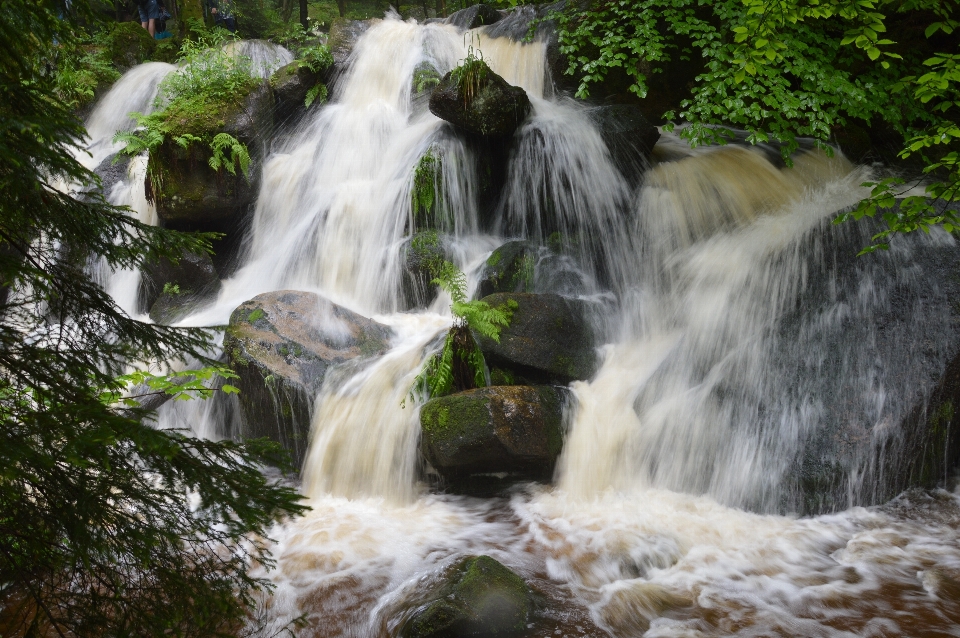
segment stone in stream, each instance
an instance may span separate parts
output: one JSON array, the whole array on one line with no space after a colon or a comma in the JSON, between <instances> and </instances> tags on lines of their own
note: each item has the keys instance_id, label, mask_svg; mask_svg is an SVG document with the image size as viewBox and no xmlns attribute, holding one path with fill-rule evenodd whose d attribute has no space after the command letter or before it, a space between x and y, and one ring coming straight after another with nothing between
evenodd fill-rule
<instances>
[{"instance_id":1,"label":"stone in stream","mask_svg":"<svg viewBox=\"0 0 960 638\"><path fill-rule=\"evenodd\" d=\"M617 104L594 107L588 111L610 153L612 159L620 171L631 183L634 188L639 184L642 176L649 165L649 156L660 136L660 131L645 118L641 109L634 105Z\"/></svg>"},{"instance_id":2,"label":"stone in stream","mask_svg":"<svg viewBox=\"0 0 960 638\"><path fill-rule=\"evenodd\" d=\"M432 588L426 599L403 624L399 634L403 638L449 638L463 636L492 637L517 635L526 630L534 615L535 610L533 594L522 578L488 555L465 558L450 569L444 581Z\"/></svg>"},{"instance_id":3,"label":"stone in stream","mask_svg":"<svg viewBox=\"0 0 960 638\"><path fill-rule=\"evenodd\" d=\"M454 72L447 73L432 93L429 104L430 111L438 117L469 133L477 135L507 137L513 134L530 112L532 106L523 88L510 85L500 76L496 74L480 59L472 63L476 80L465 79L458 83L454 77Z\"/></svg>"},{"instance_id":4,"label":"stone in stream","mask_svg":"<svg viewBox=\"0 0 960 638\"><path fill-rule=\"evenodd\" d=\"M221 282L210 255L184 252L176 264L166 257L145 265L141 281L140 300L143 308L149 309L151 317L157 323L171 323L199 304L214 297L219 293Z\"/></svg>"},{"instance_id":5,"label":"stone in stream","mask_svg":"<svg viewBox=\"0 0 960 638\"><path fill-rule=\"evenodd\" d=\"M499 342L479 334L474 334L489 365L510 369L528 379L564 384L574 380L587 380L593 375L597 367L597 358L595 338L589 319L591 305L587 302L551 294L513 293L497 293L481 299L495 308L512 300L517 303L510 324L502 329Z\"/></svg>"},{"instance_id":6,"label":"stone in stream","mask_svg":"<svg viewBox=\"0 0 960 638\"><path fill-rule=\"evenodd\" d=\"M241 434L245 437L268 437L278 442L290 452L297 467L301 465L305 454L314 400L330 367L349 361L378 356L388 351L391 332L389 328L335 304L314 293L294 291L277 291L259 295L241 305L232 313L223 344L229 366L240 376L234 383L240 390L239 397L243 422Z\"/></svg>"},{"instance_id":7,"label":"stone in stream","mask_svg":"<svg viewBox=\"0 0 960 638\"><path fill-rule=\"evenodd\" d=\"M432 399L422 406L420 414L421 430L421 449L424 457L451 486L461 491L473 491L471 476L504 473L513 477L549 480L563 443L561 390L551 386L494 386L480 388Z\"/></svg>"},{"instance_id":8,"label":"stone in stream","mask_svg":"<svg viewBox=\"0 0 960 638\"><path fill-rule=\"evenodd\" d=\"M439 262L450 257L445 238L434 231L425 231L416 234L404 241L399 253L400 261L400 305L402 310L427 307L437 297L438 288L432 281Z\"/></svg>"}]
</instances>

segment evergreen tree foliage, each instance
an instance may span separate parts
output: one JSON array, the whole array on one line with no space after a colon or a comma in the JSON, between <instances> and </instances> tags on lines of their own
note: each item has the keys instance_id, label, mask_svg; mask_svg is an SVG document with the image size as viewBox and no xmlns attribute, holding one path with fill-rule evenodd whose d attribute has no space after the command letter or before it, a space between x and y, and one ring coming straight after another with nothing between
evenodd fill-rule
<instances>
[{"instance_id":1,"label":"evergreen tree foliage","mask_svg":"<svg viewBox=\"0 0 960 638\"><path fill-rule=\"evenodd\" d=\"M91 254L116 268L137 267L162 255L174 259L185 251L209 251L209 237L182 234L140 224L124 210L107 204L96 189L70 195L63 191L97 181L73 156L85 130L57 97L55 83L47 71L50 57L72 37L73 15L89 12L85 2L74 0L70 11L61 0L9 0L0 12L0 275L0 636L209 636L234 634L242 625L255 594L265 583L248 575L250 562L269 563L264 533L277 517L302 512L297 493L266 480L257 463L280 461L277 448L258 441L245 444L201 440L182 432L157 430L144 421L146 410L111 403L128 379L118 378L132 362L161 362L187 356L203 360L211 335L201 329L180 329L137 322L118 308L85 268Z\"/></svg>"}]
</instances>

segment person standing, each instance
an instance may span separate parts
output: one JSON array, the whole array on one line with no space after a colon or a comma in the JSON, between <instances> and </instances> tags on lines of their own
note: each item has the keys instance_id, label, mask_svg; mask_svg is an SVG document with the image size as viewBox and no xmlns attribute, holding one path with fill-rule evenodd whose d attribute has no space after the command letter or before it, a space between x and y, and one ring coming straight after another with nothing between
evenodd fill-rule
<instances>
[{"instance_id":1,"label":"person standing","mask_svg":"<svg viewBox=\"0 0 960 638\"><path fill-rule=\"evenodd\" d=\"M214 18L215 25L225 28L233 34L236 30L236 21L233 12L233 0L208 0L208 4L211 14Z\"/></svg>"},{"instance_id":2,"label":"person standing","mask_svg":"<svg viewBox=\"0 0 960 638\"><path fill-rule=\"evenodd\" d=\"M141 21L142 28L147 29L152 39L156 34L156 22L160 17L160 12L159 5L157 0L137 0L137 5Z\"/></svg>"}]
</instances>

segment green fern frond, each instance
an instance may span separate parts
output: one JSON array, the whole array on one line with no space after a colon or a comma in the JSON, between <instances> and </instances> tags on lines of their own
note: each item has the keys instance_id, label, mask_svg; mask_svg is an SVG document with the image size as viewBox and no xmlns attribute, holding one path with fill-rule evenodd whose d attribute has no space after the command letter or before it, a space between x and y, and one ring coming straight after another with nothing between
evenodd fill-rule
<instances>
[{"instance_id":1,"label":"green fern frond","mask_svg":"<svg viewBox=\"0 0 960 638\"><path fill-rule=\"evenodd\" d=\"M185 135L177 136L172 139L180 146L185 149L191 144L195 142L201 142L202 138L195 135L188 133L183 134Z\"/></svg>"},{"instance_id":2,"label":"green fern frond","mask_svg":"<svg viewBox=\"0 0 960 638\"><path fill-rule=\"evenodd\" d=\"M304 103L305 108L309 108L315 101L320 104L326 102L328 94L327 86L322 83L318 83L307 92Z\"/></svg>"},{"instance_id":3,"label":"green fern frond","mask_svg":"<svg viewBox=\"0 0 960 638\"><path fill-rule=\"evenodd\" d=\"M230 134L224 133L219 133L213 139L210 144L212 155L208 162L213 170L225 169L232 175L236 175L236 166L239 166L245 178L249 178L249 166L252 159L246 146ZM225 152L228 148L231 156L227 159Z\"/></svg>"}]
</instances>

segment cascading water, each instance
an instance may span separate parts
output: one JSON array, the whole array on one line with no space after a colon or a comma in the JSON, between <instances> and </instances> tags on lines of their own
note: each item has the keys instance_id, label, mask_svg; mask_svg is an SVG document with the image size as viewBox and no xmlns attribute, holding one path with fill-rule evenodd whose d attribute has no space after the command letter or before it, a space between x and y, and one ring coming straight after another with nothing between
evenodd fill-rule
<instances>
[{"instance_id":1,"label":"cascading water","mask_svg":"<svg viewBox=\"0 0 960 638\"><path fill-rule=\"evenodd\" d=\"M244 261L213 305L183 321L191 325L225 323L235 306L263 291L311 290L394 328L393 350L375 362L330 373L317 399L302 487L314 511L275 529L277 568L268 624L275 629L305 613L308 636L392 636L425 582L464 555L487 553L528 579L548 600L546 615L530 632L538 636L955 636L960 617L960 499L946 492L911 492L887 505L865 509L853 506L874 500L881 473L868 452L895 439L892 430L916 401L903 388L931 388L908 334L878 335L873 326L906 284L920 276L915 264L929 252L954 246L945 233L902 242L874 261L837 258L864 243L869 232L853 227L826 232L833 214L860 199L867 171L818 152L799 153L792 168L779 167L759 150L737 146L691 150L675 136L664 134L642 185L634 188L608 152L585 107L546 91L545 46L480 35L479 47L492 69L529 92L534 112L518 133L494 223L480 219L476 152L428 112L412 81L419 64L447 72L479 41L445 24L420 25L388 17L362 35L328 105L314 112L267 158ZM428 492L417 469L417 409L400 407L429 343L452 321L441 298L427 311L400 313L398 251L414 225L411 194L414 165L431 148L443 156L444 224L472 289L481 260L506 238L576 237L573 254L583 269L579 293L606 300L604 363L591 381L574 383L567 435L554 486L518 486L509 498L479 499ZM838 462L841 513L802 519L772 514L808 508L796 485L837 423L861 423L866 442ZM230 435L235 414L194 405L163 407L161 425L190 425L209 436ZM907 300L904 324L948 325L949 313L919 298ZM115 188L117 201L129 202L140 174ZM949 339L950 332L931 329L929 339Z\"/></svg>"}]
</instances>

